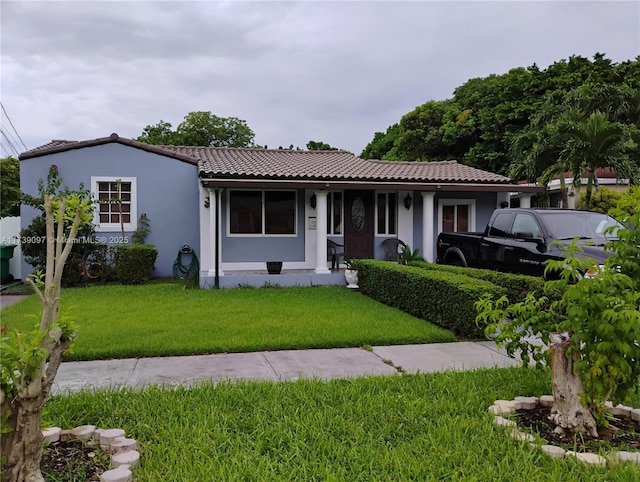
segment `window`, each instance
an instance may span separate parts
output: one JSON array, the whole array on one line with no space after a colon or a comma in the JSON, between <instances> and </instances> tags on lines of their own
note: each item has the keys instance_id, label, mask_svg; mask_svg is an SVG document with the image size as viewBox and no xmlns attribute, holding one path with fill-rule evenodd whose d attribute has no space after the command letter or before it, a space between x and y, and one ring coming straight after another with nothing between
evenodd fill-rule
<instances>
[{"instance_id":1,"label":"window","mask_svg":"<svg viewBox=\"0 0 640 482\"><path fill-rule=\"evenodd\" d=\"M136 178L131 178L91 177L91 189L93 197L97 200L97 207L94 216L94 224L96 224L96 231L119 231L123 228L127 231L131 231L137 229L137 193Z\"/></svg>"},{"instance_id":2,"label":"window","mask_svg":"<svg viewBox=\"0 0 640 482\"><path fill-rule=\"evenodd\" d=\"M475 230L475 200L452 200L444 199L439 202L439 222L440 232L470 232Z\"/></svg>"},{"instance_id":3,"label":"window","mask_svg":"<svg viewBox=\"0 0 640 482\"><path fill-rule=\"evenodd\" d=\"M377 234L389 235L393 235L397 234L397 193L377 193L376 212L377 220L376 224Z\"/></svg>"},{"instance_id":4,"label":"window","mask_svg":"<svg viewBox=\"0 0 640 482\"><path fill-rule=\"evenodd\" d=\"M341 235L343 232L343 196L342 192L329 192L327 199L327 234L332 235Z\"/></svg>"},{"instance_id":5,"label":"window","mask_svg":"<svg viewBox=\"0 0 640 482\"><path fill-rule=\"evenodd\" d=\"M296 191L244 191L230 190L229 195L229 234L234 235L294 235L296 231Z\"/></svg>"},{"instance_id":6,"label":"window","mask_svg":"<svg viewBox=\"0 0 640 482\"><path fill-rule=\"evenodd\" d=\"M519 213L516 214L512 229L512 235L516 238L540 238L540 231L536 221L531 215Z\"/></svg>"},{"instance_id":7,"label":"window","mask_svg":"<svg viewBox=\"0 0 640 482\"><path fill-rule=\"evenodd\" d=\"M496 237L505 238L509 235L512 222L513 218L513 214L510 212L499 212L495 217L492 226L490 227L488 235L492 237Z\"/></svg>"}]
</instances>

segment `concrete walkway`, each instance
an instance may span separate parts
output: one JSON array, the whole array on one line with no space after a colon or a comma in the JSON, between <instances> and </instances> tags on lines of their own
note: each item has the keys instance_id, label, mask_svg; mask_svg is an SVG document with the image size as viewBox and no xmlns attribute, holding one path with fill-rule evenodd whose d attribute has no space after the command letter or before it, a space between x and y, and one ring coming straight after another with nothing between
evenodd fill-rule
<instances>
[{"instance_id":1,"label":"concrete walkway","mask_svg":"<svg viewBox=\"0 0 640 482\"><path fill-rule=\"evenodd\" d=\"M358 348L317 349L170 357L74 362L64 362L59 370L52 390L52 394L62 394L87 389L130 387L139 388L149 385L159 385L172 386L202 381L245 380L259 380L278 381L302 378L332 379L374 375L392 375L402 373L424 373L448 370L463 370L481 368L517 366L520 362L510 358L491 341L410 345L376 346L370 351ZM1 307L20 301L24 296L2 294L0 298Z\"/></svg>"},{"instance_id":2,"label":"concrete walkway","mask_svg":"<svg viewBox=\"0 0 640 482\"><path fill-rule=\"evenodd\" d=\"M246 380L262 380L275 381L311 378L323 379L356 377L370 375L391 375L400 373L433 372L451 369L462 370L489 367L503 367L520 365L518 361L511 359L497 350L493 342L460 342L442 344L379 346L370 351L359 348L292 350L265 352L112 360L81 362L66 362L61 365L51 393L60 394L86 389L129 387L139 388L149 385L160 385L171 386L201 381Z\"/></svg>"}]
</instances>

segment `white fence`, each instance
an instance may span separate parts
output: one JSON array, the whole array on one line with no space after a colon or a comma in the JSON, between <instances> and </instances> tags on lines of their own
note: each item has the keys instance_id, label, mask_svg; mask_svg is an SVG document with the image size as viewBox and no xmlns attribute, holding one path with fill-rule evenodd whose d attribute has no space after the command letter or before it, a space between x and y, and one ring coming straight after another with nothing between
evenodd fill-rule
<instances>
[{"instance_id":1,"label":"white fence","mask_svg":"<svg viewBox=\"0 0 640 482\"><path fill-rule=\"evenodd\" d=\"M9 269L10 274L13 275L16 280L22 280L21 248L19 243L20 237L20 217L6 217L0 219L0 238L1 244L14 244L18 245L13 252L13 256L10 260Z\"/></svg>"}]
</instances>

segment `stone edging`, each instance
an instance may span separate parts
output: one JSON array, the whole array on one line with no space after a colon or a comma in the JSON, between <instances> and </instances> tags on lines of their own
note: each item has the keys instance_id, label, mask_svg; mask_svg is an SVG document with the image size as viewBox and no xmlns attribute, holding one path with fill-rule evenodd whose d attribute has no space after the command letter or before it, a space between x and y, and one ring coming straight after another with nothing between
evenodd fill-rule
<instances>
[{"instance_id":1,"label":"stone edging","mask_svg":"<svg viewBox=\"0 0 640 482\"><path fill-rule=\"evenodd\" d=\"M42 431L44 440L52 443L60 441L79 440L86 442L90 446L98 446L102 451L111 455L111 468L100 475L100 482L132 482L132 467L138 463L140 455L137 450L137 444L134 439L126 438L124 429L101 429L91 425L83 425L70 430L63 430L57 427L50 428Z\"/></svg>"},{"instance_id":2,"label":"stone edging","mask_svg":"<svg viewBox=\"0 0 640 482\"><path fill-rule=\"evenodd\" d=\"M632 462L640 465L640 452L614 451L605 458L597 454L567 451L558 446L535 443L534 437L517 429L515 421L502 417L513 414L518 410L531 410L539 406L550 408L555 400L552 395L544 395L540 397L516 397L512 400L497 400L488 409L494 416L494 423L499 426L503 426L509 429L509 433L514 439L528 442L532 448L540 448L542 452L553 458L563 458L567 456L572 456L585 463L604 467L609 463ZM606 405L612 415L626 417L640 422L640 409L620 405L613 407L611 403L607 401Z\"/></svg>"}]
</instances>

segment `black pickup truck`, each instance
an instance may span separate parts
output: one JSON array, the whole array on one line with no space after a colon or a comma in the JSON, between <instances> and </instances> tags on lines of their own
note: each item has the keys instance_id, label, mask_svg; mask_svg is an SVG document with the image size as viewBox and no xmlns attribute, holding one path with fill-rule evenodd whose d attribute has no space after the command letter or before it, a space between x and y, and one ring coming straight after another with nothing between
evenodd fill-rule
<instances>
[{"instance_id":1,"label":"black pickup truck","mask_svg":"<svg viewBox=\"0 0 640 482\"><path fill-rule=\"evenodd\" d=\"M611 239L611 235L605 237L605 231L608 227L620 225L614 219L604 214L594 212L560 209L499 209L494 212L484 232L471 233L459 232L454 233L444 232L437 237L437 263L443 264L492 269L501 271L538 276L544 275L545 261L551 259L559 260L567 256L563 247L552 243L557 240L568 246L574 238L579 238L584 250L581 256L594 258L601 265L608 256L604 249L604 244Z\"/></svg>"}]
</instances>

